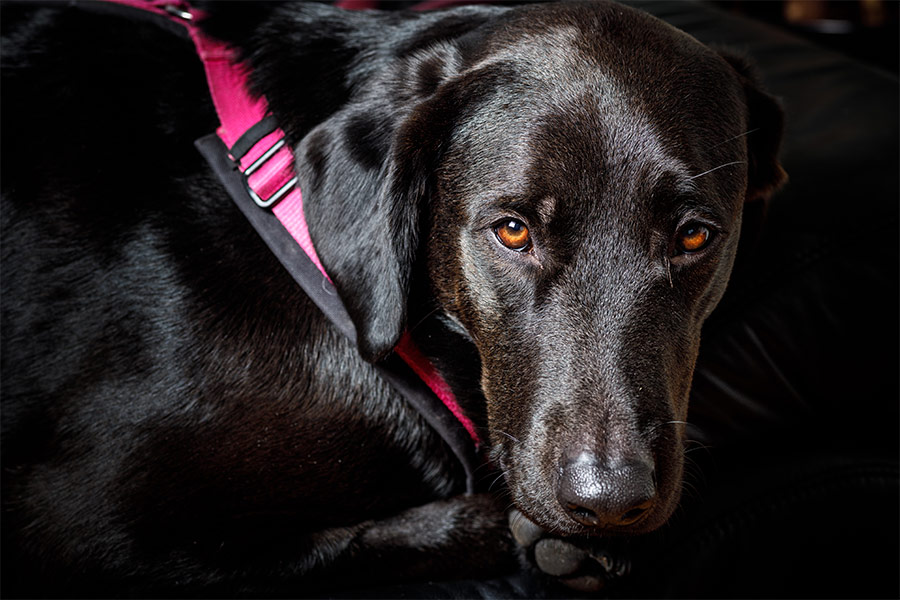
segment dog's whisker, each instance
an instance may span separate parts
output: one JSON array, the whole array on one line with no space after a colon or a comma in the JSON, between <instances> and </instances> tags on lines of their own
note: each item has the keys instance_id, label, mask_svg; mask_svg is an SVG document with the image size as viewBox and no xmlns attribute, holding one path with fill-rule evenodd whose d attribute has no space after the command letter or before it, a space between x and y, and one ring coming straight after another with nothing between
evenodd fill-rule
<instances>
[{"instance_id":1,"label":"dog's whisker","mask_svg":"<svg viewBox=\"0 0 900 600\"><path fill-rule=\"evenodd\" d=\"M477 472L481 470L488 469L490 469L494 466L489 462L484 462L476 466L474 471Z\"/></svg>"},{"instance_id":2,"label":"dog's whisker","mask_svg":"<svg viewBox=\"0 0 900 600\"><path fill-rule=\"evenodd\" d=\"M478 483L482 483L484 481L496 472L495 466L489 462L485 462L473 469L473 474L478 476L480 478L477 479Z\"/></svg>"},{"instance_id":3,"label":"dog's whisker","mask_svg":"<svg viewBox=\"0 0 900 600\"><path fill-rule=\"evenodd\" d=\"M648 437L652 435L657 431L664 426L669 425L679 424L687 426L689 423L685 421L675 420L671 420L669 421L661 422L650 429L646 434Z\"/></svg>"},{"instance_id":4,"label":"dog's whisker","mask_svg":"<svg viewBox=\"0 0 900 600\"><path fill-rule=\"evenodd\" d=\"M694 444L700 446L708 447L707 445L702 442L698 440L692 439L686 439L685 442L688 443Z\"/></svg>"},{"instance_id":5,"label":"dog's whisker","mask_svg":"<svg viewBox=\"0 0 900 600\"><path fill-rule=\"evenodd\" d=\"M408 331L411 332L413 331L423 324L427 319L440 311L440 307L435 307L424 315L414 324L408 327Z\"/></svg>"},{"instance_id":6,"label":"dog's whisker","mask_svg":"<svg viewBox=\"0 0 900 600\"><path fill-rule=\"evenodd\" d=\"M686 443L690 443L694 445L693 447L683 449L686 456L689 453L697 451L709 451L713 449L712 447L696 440L685 440Z\"/></svg>"},{"instance_id":7,"label":"dog's whisker","mask_svg":"<svg viewBox=\"0 0 900 600\"><path fill-rule=\"evenodd\" d=\"M497 429L497 433L501 434L507 437L513 441L520 444L523 443L519 439L512 435L504 431Z\"/></svg>"},{"instance_id":8,"label":"dog's whisker","mask_svg":"<svg viewBox=\"0 0 900 600\"><path fill-rule=\"evenodd\" d=\"M710 149L714 149L719 147L727 143L742 137L746 136L759 130L759 128L755 128L727 139L722 142L711 147Z\"/></svg>"},{"instance_id":9,"label":"dog's whisker","mask_svg":"<svg viewBox=\"0 0 900 600\"><path fill-rule=\"evenodd\" d=\"M506 474L507 476L507 471L502 471L493 481L488 487L488 491L492 490L494 486L498 481L505 480Z\"/></svg>"},{"instance_id":10,"label":"dog's whisker","mask_svg":"<svg viewBox=\"0 0 900 600\"><path fill-rule=\"evenodd\" d=\"M731 161L733 162L726 163L713 168L688 178L688 181L693 180L700 177L722 168L739 164L746 164L746 161Z\"/></svg>"}]
</instances>

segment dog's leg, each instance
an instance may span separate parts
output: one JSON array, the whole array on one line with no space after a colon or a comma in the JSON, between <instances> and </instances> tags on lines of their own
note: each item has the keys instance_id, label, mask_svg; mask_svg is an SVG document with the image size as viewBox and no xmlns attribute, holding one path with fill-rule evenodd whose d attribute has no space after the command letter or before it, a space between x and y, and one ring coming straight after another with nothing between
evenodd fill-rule
<instances>
[{"instance_id":1,"label":"dog's leg","mask_svg":"<svg viewBox=\"0 0 900 600\"><path fill-rule=\"evenodd\" d=\"M470 578L493 575L514 569L517 563L514 546L503 510L498 500L487 494L459 496L410 509L390 518L365 522L352 527L331 529L311 535L310 542L320 551L310 557L304 567L313 575L323 574L325 581L335 581L335 575L349 570L368 581L385 581L402 574L403 580Z\"/></svg>"},{"instance_id":2,"label":"dog's leg","mask_svg":"<svg viewBox=\"0 0 900 600\"><path fill-rule=\"evenodd\" d=\"M173 552L166 566L167 582L161 582L154 577L147 580L149 591L137 580L132 587L133 595L186 595L226 593L233 594L236 588L243 595L285 596L328 594L346 589L361 591L391 584L430 580L439 581L492 578L513 572L518 568L517 552L507 522L503 502L487 494L458 496L422 505L385 518L369 520L351 526L330 528L310 533L283 533L277 541L225 547L202 558L189 549ZM153 570L157 576L161 570L158 563Z\"/></svg>"}]
</instances>

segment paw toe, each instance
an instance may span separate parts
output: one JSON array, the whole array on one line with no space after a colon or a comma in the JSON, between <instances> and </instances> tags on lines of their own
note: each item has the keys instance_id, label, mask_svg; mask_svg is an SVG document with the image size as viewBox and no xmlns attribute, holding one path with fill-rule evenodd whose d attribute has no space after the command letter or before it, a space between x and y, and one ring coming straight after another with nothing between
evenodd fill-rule
<instances>
[{"instance_id":1,"label":"paw toe","mask_svg":"<svg viewBox=\"0 0 900 600\"><path fill-rule=\"evenodd\" d=\"M519 545L523 547L529 547L535 543L543 534L543 530L517 510L513 509L509 514L509 523L510 529L514 538Z\"/></svg>"},{"instance_id":2,"label":"paw toe","mask_svg":"<svg viewBox=\"0 0 900 600\"><path fill-rule=\"evenodd\" d=\"M586 552L575 546L558 539L540 539L535 546L535 560L539 568L544 572L550 575L560 577L573 574L579 569L587 556Z\"/></svg>"}]
</instances>

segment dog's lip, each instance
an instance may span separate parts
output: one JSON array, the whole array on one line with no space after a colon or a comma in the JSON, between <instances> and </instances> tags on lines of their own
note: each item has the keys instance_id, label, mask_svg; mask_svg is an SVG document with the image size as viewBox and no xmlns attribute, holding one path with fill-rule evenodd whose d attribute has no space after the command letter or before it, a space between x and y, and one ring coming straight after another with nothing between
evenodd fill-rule
<instances>
[{"instance_id":1,"label":"dog's lip","mask_svg":"<svg viewBox=\"0 0 900 600\"><path fill-rule=\"evenodd\" d=\"M508 517L512 534L517 543L523 546L528 546L544 535L552 535L562 537L600 537L620 535L631 535L648 533L657 527L646 528L639 525L648 519L648 515L644 515L634 522L626 526L600 527L587 527L579 524L565 517L561 517L558 523L546 524L537 519L530 516L525 510L517 506L510 510Z\"/></svg>"}]
</instances>

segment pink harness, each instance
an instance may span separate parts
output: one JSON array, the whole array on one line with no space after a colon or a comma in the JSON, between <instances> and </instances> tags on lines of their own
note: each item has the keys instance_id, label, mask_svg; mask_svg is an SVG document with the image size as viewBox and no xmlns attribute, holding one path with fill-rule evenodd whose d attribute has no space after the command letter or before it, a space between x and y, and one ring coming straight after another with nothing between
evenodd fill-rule
<instances>
[{"instance_id":1,"label":"pink harness","mask_svg":"<svg viewBox=\"0 0 900 600\"><path fill-rule=\"evenodd\" d=\"M107 0L113 4L137 9L182 25L193 41L204 67L211 96L221 124L214 134L198 140L196 144L235 201L285 267L313 300L346 335L355 341L355 331L313 246L304 216L302 195L294 171L294 156L284 134L270 114L265 97L254 99L249 93L247 67L234 62L234 53L224 44L203 34L195 23L205 16L185 2L174 0ZM395 349L396 353L433 393L456 420L456 427L451 424L430 405L428 400L415 395L414 385L396 373L397 369L381 366L380 370L414 405L451 446L467 471L469 491L473 490L473 452L459 447L458 424L462 426L477 450L481 442L473 423L463 412L449 386L426 357L420 352L406 331ZM311 261L317 272L304 265ZM293 239L294 247L285 243L286 239ZM295 250L298 245L303 255Z\"/></svg>"}]
</instances>

